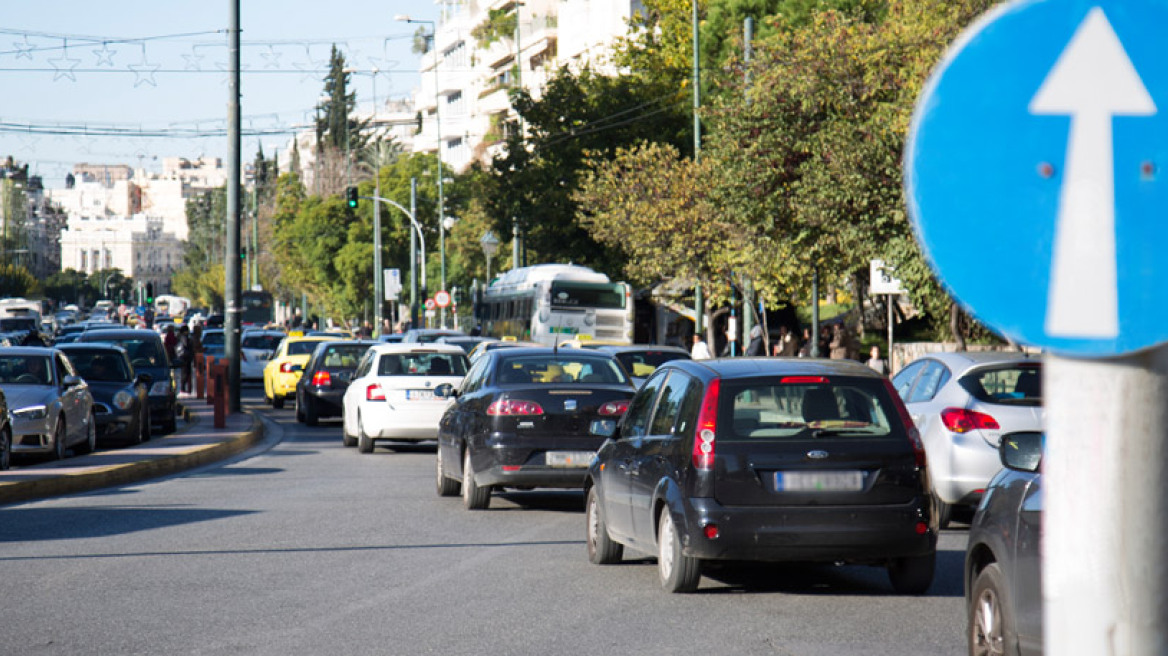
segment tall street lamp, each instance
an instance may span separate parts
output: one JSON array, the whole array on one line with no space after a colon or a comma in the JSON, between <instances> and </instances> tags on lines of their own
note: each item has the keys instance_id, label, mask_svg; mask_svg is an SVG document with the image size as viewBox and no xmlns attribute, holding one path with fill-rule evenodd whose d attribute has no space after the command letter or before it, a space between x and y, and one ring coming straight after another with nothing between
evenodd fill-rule
<instances>
[{"instance_id":1,"label":"tall street lamp","mask_svg":"<svg viewBox=\"0 0 1168 656\"><path fill-rule=\"evenodd\" d=\"M484 253L486 260L486 285L490 286L491 278L491 261L500 244L500 240L490 229L484 232L479 241L481 247Z\"/></svg>"},{"instance_id":2,"label":"tall street lamp","mask_svg":"<svg viewBox=\"0 0 1168 656\"><path fill-rule=\"evenodd\" d=\"M407 15L399 14L395 16L395 20L408 23L429 24L431 31L431 43L434 54L434 65L433 69L435 89L435 117L437 148L436 147L438 173L437 177L438 205L438 217L441 260L440 265L440 281L442 290L446 291L444 247L444 222L445 212L443 183L442 144L440 115L441 95L438 80L438 55L436 33L436 21L413 19ZM445 327L445 310L443 309L441 315L442 326Z\"/></svg>"}]
</instances>

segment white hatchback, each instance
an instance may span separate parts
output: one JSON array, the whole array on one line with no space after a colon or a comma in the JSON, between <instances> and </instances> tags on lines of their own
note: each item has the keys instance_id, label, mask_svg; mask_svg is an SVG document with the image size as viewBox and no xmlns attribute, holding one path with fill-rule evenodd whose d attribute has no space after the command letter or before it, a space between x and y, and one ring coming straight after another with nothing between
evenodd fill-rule
<instances>
[{"instance_id":1,"label":"white hatchback","mask_svg":"<svg viewBox=\"0 0 1168 656\"><path fill-rule=\"evenodd\" d=\"M460 385L468 367L466 354L459 346L438 344L399 343L378 345L370 348L362 358L342 399L342 439L346 446L357 446L361 453L371 453L376 440L417 441L436 439L439 423L449 400L449 390Z\"/></svg>"}]
</instances>

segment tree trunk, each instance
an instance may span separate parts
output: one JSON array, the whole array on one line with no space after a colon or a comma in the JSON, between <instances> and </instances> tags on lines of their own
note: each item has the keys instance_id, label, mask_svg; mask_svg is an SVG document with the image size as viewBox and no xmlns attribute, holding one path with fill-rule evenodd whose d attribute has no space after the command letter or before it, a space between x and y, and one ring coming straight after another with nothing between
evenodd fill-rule
<instances>
[{"instance_id":1,"label":"tree trunk","mask_svg":"<svg viewBox=\"0 0 1168 656\"><path fill-rule=\"evenodd\" d=\"M954 341L956 342L958 351L965 351L967 347L964 335L961 326L962 311L956 302L950 304L950 317L949 326Z\"/></svg>"}]
</instances>

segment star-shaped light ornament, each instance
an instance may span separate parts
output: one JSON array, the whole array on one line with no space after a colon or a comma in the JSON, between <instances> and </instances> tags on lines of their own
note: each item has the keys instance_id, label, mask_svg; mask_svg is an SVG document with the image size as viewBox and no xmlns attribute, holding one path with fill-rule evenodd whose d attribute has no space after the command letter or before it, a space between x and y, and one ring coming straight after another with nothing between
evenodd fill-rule
<instances>
[{"instance_id":1,"label":"star-shaped light ornament","mask_svg":"<svg viewBox=\"0 0 1168 656\"><path fill-rule=\"evenodd\" d=\"M80 59L68 57L68 50L67 41L64 41L62 48L62 54L58 57L47 60L54 67L54 73L53 82L63 78L67 78L72 81L77 81L73 70L80 64Z\"/></svg>"},{"instance_id":2,"label":"star-shaped light ornament","mask_svg":"<svg viewBox=\"0 0 1168 656\"><path fill-rule=\"evenodd\" d=\"M13 45L16 50L15 59L25 58L31 61L33 59L32 52L36 46L28 41L28 36L25 34L23 42L13 42Z\"/></svg>"},{"instance_id":3,"label":"star-shaped light ornament","mask_svg":"<svg viewBox=\"0 0 1168 656\"><path fill-rule=\"evenodd\" d=\"M278 69L280 65L279 60L282 55L282 53L275 51L274 46L270 45L269 44L267 52L261 52L260 55L265 61L264 68Z\"/></svg>"},{"instance_id":4,"label":"star-shaped light ornament","mask_svg":"<svg viewBox=\"0 0 1168 656\"><path fill-rule=\"evenodd\" d=\"M109 48L108 43L103 42L101 48L92 51L97 58L96 65L100 67L114 67L113 57L117 52L116 50Z\"/></svg>"},{"instance_id":5,"label":"star-shaped light ornament","mask_svg":"<svg viewBox=\"0 0 1168 656\"><path fill-rule=\"evenodd\" d=\"M156 81L153 74L160 68L160 64L150 63L147 58L145 46L143 46L142 55L142 61L136 64L131 64L127 66L135 75L134 87L136 88L143 84L148 84L152 86L157 87Z\"/></svg>"},{"instance_id":6,"label":"star-shaped light ornament","mask_svg":"<svg viewBox=\"0 0 1168 656\"><path fill-rule=\"evenodd\" d=\"M194 49L193 45L191 54L183 54L182 57L186 61L185 70L201 71L201 61L206 56L198 54Z\"/></svg>"}]
</instances>

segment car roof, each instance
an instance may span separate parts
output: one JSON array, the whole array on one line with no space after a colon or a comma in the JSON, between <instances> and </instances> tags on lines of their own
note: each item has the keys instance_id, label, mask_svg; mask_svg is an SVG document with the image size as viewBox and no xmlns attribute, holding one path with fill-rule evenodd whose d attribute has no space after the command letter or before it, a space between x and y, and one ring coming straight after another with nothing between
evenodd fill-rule
<instances>
[{"instance_id":1,"label":"car roof","mask_svg":"<svg viewBox=\"0 0 1168 656\"><path fill-rule=\"evenodd\" d=\"M597 345L593 347L586 347L593 350L611 353L650 352L669 352L690 355L690 352L680 347L665 345L647 345L639 344L637 345Z\"/></svg>"},{"instance_id":2,"label":"car roof","mask_svg":"<svg viewBox=\"0 0 1168 656\"><path fill-rule=\"evenodd\" d=\"M129 338L147 338L152 337L161 340L161 336L156 332L150 330L146 330L126 328L119 328L115 329L103 329L86 331L78 341L87 342L102 341L103 338L107 339L116 337Z\"/></svg>"},{"instance_id":3,"label":"car roof","mask_svg":"<svg viewBox=\"0 0 1168 656\"><path fill-rule=\"evenodd\" d=\"M396 353L408 353L417 351L428 352L435 352L466 355L464 350L460 347L456 345L439 343L435 342L431 343L389 343L377 342L372 344L371 349L379 354Z\"/></svg>"},{"instance_id":4,"label":"car roof","mask_svg":"<svg viewBox=\"0 0 1168 656\"><path fill-rule=\"evenodd\" d=\"M320 342L327 341L334 341L336 336L310 335L302 335L300 336L288 336L285 338L288 343L292 343L310 341ZM344 341L352 341L350 340L341 340Z\"/></svg>"},{"instance_id":5,"label":"car roof","mask_svg":"<svg viewBox=\"0 0 1168 656\"><path fill-rule=\"evenodd\" d=\"M882 375L860 362L845 359L802 358L748 357L737 357L701 360L677 359L664 364L658 369L678 368L699 374L704 378L720 377L724 379L747 378L770 375L823 376L834 375L883 379Z\"/></svg>"},{"instance_id":6,"label":"car roof","mask_svg":"<svg viewBox=\"0 0 1168 656\"><path fill-rule=\"evenodd\" d=\"M613 359L611 354L592 349L566 348L556 348L545 346L532 347L522 346L498 350L499 357L514 357L536 355L550 355L557 356L561 354L569 358L586 357L608 360Z\"/></svg>"},{"instance_id":7,"label":"car roof","mask_svg":"<svg viewBox=\"0 0 1168 656\"><path fill-rule=\"evenodd\" d=\"M71 342L55 347L64 352L96 350L115 351L125 354L126 350L120 345L107 342Z\"/></svg>"},{"instance_id":8,"label":"car roof","mask_svg":"<svg viewBox=\"0 0 1168 656\"><path fill-rule=\"evenodd\" d=\"M47 356L58 350L52 347L11 346L13 347L0 347L0 355L40 355Z\"/></svg>"},{"instance_id":9,"label":"car roof","mask_svg":"<svg viewBox=\"0 0 1168 656\"><path fill-rule=\"evenodd\" d=\"M980 351L974 352L962 351L960 352L938 352L925 354L913 362L925 359L932 359L943 363L950 368L959 372L972 367L990 364L1009 363L1019 361L1029 361L1037 363L1041 363L1041 356L1014 351Z\"/></svg>"}]
</instances>

